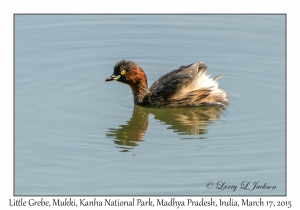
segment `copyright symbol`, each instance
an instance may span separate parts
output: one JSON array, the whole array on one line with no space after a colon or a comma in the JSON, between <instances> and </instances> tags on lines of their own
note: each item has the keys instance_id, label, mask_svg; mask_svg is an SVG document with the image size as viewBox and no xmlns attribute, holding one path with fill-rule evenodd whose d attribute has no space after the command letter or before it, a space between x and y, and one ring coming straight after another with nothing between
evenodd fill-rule
<instances>
[{"instance_id":1,"label":"copyright symbol","mask_svg":"<svg viewBox=\"0 0 300 210\"><path fill-rule=\"evenodd\" d=\"M206 184L206 188L208 189L212 189L214 187L214 183L212 181L208 181Z\"/></svg>"}]
</instances>

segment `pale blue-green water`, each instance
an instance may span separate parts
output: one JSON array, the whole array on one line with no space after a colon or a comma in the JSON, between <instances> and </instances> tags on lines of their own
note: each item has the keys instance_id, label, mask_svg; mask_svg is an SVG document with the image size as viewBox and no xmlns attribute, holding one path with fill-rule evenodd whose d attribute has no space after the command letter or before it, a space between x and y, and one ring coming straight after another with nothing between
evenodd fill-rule
<instances>
[{"instance_id":1,"label":"pale blue-green water","mask_svg":"<svg viewBox=\"0 0 300 210\"><path fill-rule=\"evenodd\" d=\"M281 195L285 195L286 190L285 87L285 15L14 15L14 22L14 127L14 195ZM134 106L130 88L123 84L115 82L105 83L104 79L112 74L114 64L121 59L133 60L143 68L147 75L149 86L165 72L202 60L208 67L208 73L213 76L225 74L219 81L219 86L229 93L229 104L225 110L193 108L167 109L148 109ZM252 190L257 181L257 188Z\"/></svg>"}]
</instances>

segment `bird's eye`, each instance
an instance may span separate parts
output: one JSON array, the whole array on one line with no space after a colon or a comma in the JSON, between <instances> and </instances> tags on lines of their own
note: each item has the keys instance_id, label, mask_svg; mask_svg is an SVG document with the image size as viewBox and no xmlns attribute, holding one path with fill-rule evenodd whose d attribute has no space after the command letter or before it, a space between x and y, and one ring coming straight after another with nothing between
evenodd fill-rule
<instances>
[{"instance_id":1,"label":"bird's eye","mask_svg":"<svg viewBox=\"0 0 300 210\"><path fill-rule=\"evenodd\" d=\"M124 70L123 70L119 73L122 75L123 75L127 72Z\"/></svg>"}]
</instances>

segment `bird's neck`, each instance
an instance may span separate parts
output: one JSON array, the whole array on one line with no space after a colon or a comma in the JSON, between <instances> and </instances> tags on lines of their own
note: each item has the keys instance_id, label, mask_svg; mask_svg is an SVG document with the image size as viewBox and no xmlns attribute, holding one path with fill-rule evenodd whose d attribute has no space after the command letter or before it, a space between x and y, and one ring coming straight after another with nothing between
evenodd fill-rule
<instances>
[{"instance_id":1,"label":"bird's neck","mask_svg":"<svg viewBox=\"0 0 300 210\"><path fill-rule=\"evenodd\" d=\"M135 85L130 85L134 99L134 103L140 105L138 104L142 104L145 97L145 96L149 94L149 90L147 86L147 82L145 81L140 81L140 83L136 83Z\"/></svg>"}]
</instances>

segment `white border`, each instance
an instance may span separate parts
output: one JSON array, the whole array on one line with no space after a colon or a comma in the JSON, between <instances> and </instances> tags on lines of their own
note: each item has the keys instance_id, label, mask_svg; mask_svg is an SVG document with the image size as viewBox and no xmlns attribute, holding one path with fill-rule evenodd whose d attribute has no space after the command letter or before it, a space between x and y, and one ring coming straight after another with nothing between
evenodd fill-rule
<instances>
[{"instance_id":1,"label":"white border","mask_svg":"<svg viewBox=\"0 0 300 210\"><path fill-rule=\"evenodd\" d=\"M134 1L130 0L122 1L111 0L106 2L96 1L64 1L60 0L44 1L38 1L34 0L26 1L15 0L15 1L2 0L0 4L1 43L0 70L0 91L1 105L0 114L1 118L0 123L0 152L1 156L0 161L1 168L0 195L0 208L7 207L9 199L13 199L13 92L13 14L16 13L287 13L287 91L287 101L289 102L287 108L287 157L288 161L287 168L287 197L261 197L265 200L282 201L292 200L292 208L299 207L298 188L298 163L299 139L297 133L298 124L297 119L299 111L298 100L299 93L298 92L299 81L297 81L297 77L300 71L297 66L299 58L299 30L299 23L300 19L298 5L295 1L259 1L255 0L247 1L234 0L228 1L188 1L168 1L162 2L161 0L143 1ZM237 201L243 197L233 197ZM226 200L230 197L219 197ZM166 209L176 209L175 207L174 206ZM181 200L187 200L183 196ZM256 197L249 197L254 200ZM53 207L50 209L57 209ZM252 207L246 209L252 209Z\"/></svg>"}]
</instances>

